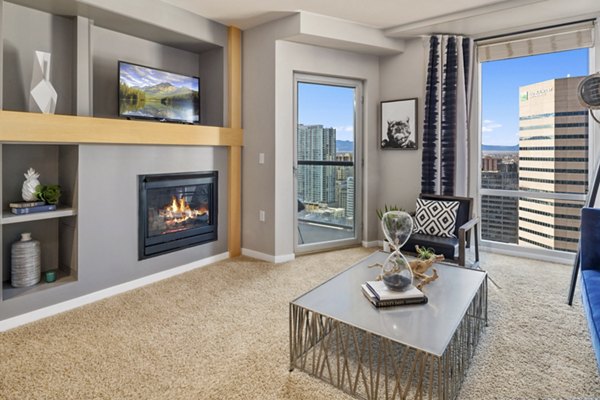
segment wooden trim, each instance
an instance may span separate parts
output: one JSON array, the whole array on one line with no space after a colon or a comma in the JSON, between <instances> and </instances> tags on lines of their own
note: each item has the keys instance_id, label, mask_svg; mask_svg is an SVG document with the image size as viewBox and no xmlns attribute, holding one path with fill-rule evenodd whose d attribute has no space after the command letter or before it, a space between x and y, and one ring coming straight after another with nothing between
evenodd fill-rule
<instances>
[{"instance_id":1,"label":"wooden trim","mask_svg":"<svg viewBox=\"0 0 600 400\"><path fill-rule=\"evenodd\" d=\"M228 122L227 126L233 128L241 128L242 124L241 107L241 93L242 95L241 84L241 32L238 28L231 26L228 32Z\"/></svg>"},{"instance_id":2,"label":"wooden trim","mask_svg":"<svg viewBox=\"0 0 600 400\"><path fill-rule=\"evenodd\" d=\"M151 121L144 121L47 114L7 111L0 111L0 142L64 143L77 144L131 144L154 145L196 145L219 146L241 146L243 142L243 131L239 128L226 128L210 126L190 125L171 123L162 123Z\"/></svg>"},{"instance_id":3,"label":"wooden trim","mask_svg":"<svg viewBox=\"0 0 600 400\"><path fill-rule=\"evenodd\" d=\"M228 149L228 197L228 248L230 257L235 257L241 255L241 146L233 146ZM237 27L229 27L228 34L228 126L232 129L241 129L242 123L241 110L241 32Z\"/></svg>"},{"instance_id":4,"label":"wooden trim","mask_svg":"<svg viewBox=\"0 0 600 400\"><path fill-rule=\"evenodd\" d=\"M241 255L241 147L237 146L233 146L228 148L228 200L228 248L230 257L235 257Z\"/></svg>"}]
</instances>

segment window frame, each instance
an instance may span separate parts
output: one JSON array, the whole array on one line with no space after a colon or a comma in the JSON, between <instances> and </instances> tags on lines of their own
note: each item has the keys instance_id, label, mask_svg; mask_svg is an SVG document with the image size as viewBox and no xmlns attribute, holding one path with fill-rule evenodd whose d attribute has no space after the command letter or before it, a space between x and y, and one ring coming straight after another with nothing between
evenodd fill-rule
<instances>
[{"instance_id":1,"label":"window frame","mask_svg":"<svg viewBox=\"0 0 600 400\"><path fill-rule=\"evenodd\" d=\"M482 188L482 158L483 154L482 147L482 66L483 62L477 60L475 71L477 75L475 80L477 93L476 119L474 117L472 123L476 124L477 140L473 141L475 148L469 153L476 156L476 162L471 163L471 173L476 173L476 185L475 190L478 216L482 217L482 196L497 196L517 198L523 197L537 199L546 199L584 202L584 206L587 199L587 194L558 193L539 192L523 190L509 190ZM538 247L528 247L518 244L498 242L482 238L482 228L479 232L480 245L483 250L526 258L532 258L542 260L569 264L573 262L577 253ZM592 182L596 168L596 162L599 153L600 141L595 135L600 134L600 130L588 113L588 153L588 191L592 186ZM588 48L588 73L595 71L596 61L595 46ZM599 29L594 29L595 43L599 43ZM531 36L535 36L536 32L531 32Z\"/></svg>"},{"instance_id":2,"label":"window frame","mask_svg":"<svg viewBox=\"0 0 600 400\"><path fill-rule=\"evenodd\" d=\"M299 71L294 71L293 80L293 142L294 202L292 206L296 211L298 192L297 182L298 152L297 144L298 114L298 84L303 83L344 87L354 89L355 93L354 114L354 158L352 162L354 169L354 238L332 240L314 243L300 244L297 212L294 210L294 254L306 254L315 252L342 248L361 244L363 239L363 148L364 126L364 102L365 82L359 79L310 73ZM300 164L311 165L320 165L343 166L347 162L327 161L304 161Z\"/></svg>"}]
</instances>

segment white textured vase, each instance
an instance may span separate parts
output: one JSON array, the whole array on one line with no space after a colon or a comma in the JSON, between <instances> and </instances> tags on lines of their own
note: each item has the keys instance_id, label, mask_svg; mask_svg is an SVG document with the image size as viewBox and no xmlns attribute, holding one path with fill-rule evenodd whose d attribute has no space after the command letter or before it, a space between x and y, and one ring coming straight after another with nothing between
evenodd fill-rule
<instances>
[{"instance_id":1,"label":"white textured vase","mask_svg":"<svg viewBox=\"0 0 600 400\"><path fill-rule=\"evenodd\" d=\"M22 197L24 201L38 201L36 194L36 187L41 184L38 179L40 175L33 168L29 168L27 172L24 175L26 179L22 186Z\"/></svg>"},{"instance_id":2,"label":"white textured vase","mask_svg":"<svg viewBox=\"0 0 600 400\"><path fill-rule=\"evenodd\" d=\"M28 287L36 284L40 281L41 275L41 249L40 242L36 240L32 240L30 233L21 233L21 240L12 244L11 251L11 285L14 287Z\"/></svg>"}]
</instances>

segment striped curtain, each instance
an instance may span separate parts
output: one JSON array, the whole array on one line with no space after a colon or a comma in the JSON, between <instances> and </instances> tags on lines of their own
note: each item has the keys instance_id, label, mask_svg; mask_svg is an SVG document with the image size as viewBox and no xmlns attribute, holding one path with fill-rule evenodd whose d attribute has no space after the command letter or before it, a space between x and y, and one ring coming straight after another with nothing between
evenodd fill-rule
<instances>
[{"instance_id":1,"label":"striped curtain","mask_svg":"<svg viewBox=\"0 0 600 400\"><path fill-rule=\"evenodd\" d=\"M423 139L422 166L422 194L436 194L466 196L468 189L468 150L471 83L473 52L473 43L471 39L459 36L437 35L430 37L428 45L429 60L427 70Z\"/></svg>"}]
</instances>

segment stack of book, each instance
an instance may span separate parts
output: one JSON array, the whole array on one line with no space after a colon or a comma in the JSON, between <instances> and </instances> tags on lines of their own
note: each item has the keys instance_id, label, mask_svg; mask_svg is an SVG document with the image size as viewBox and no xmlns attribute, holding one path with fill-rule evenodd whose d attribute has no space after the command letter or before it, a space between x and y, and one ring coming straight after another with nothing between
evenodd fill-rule
<instances>
[{"instance_id":1,"label":"stack of book","mask_svg":"<svg viewBox=\"0 0 600 400\"><path fill-rule=\"evenodd\" d=\"M9 204L12 213L18 215L35 213L52 211L56 211L56 205L47 204L43 201L34 201L32 202L14 202Z\"/></svg>"},{"instance_id":2,"label":"stack of book","mask_svg":"<svg viewBox=\"0 0 600 400\"><path fill-rule=\"evenodd\" d=\"M364 284L362 284L362 291L366 298L376 307L385 307L403 305L423 304L427 303L428 299L425 294L415 287L411 285L411 287L404 291L395 291L388 289L383 281L368 281Z\"/></svg>"}]
</instances>

